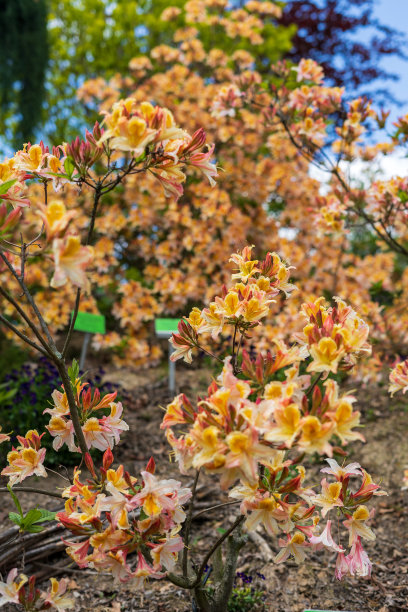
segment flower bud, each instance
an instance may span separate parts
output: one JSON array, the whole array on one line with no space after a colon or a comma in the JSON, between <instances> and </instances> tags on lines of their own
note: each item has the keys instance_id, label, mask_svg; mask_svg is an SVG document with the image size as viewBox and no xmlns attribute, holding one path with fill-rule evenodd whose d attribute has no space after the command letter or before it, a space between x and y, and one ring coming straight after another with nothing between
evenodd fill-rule
<instances>
[{"instance_id":1,"label":"flower bud","mask_svg":"<svg viewBox=\"0 0 408 612\"><path fill-rule=\"evenodd\" d=\"M85 463L93 477L96 479L97 478L94 466L93 461L89 453L85 453L84 457Z\"/></svg>"},{"instance_id":2,"label":"flower bud","mask_svg":"<svg viewBox=\"0 0 408 612\"><path fill-rule=\"evenodd\" d=\"M112 452L110 448L108 448L105 452L103 456L103 467L106 471L111 466L114 460L114 458Z\"/></svg>"},{"instance_id":3,"label":"flower bud","mask_svg":"<svg viewBox=\"0 0 408 612\"><path fill-rule=\"evenodd\" d=\"M153 456L152 458L151 456L146 466L146 471L152 474L156 473L155 472L156 466Z\"/></svg>"}]
</instances>

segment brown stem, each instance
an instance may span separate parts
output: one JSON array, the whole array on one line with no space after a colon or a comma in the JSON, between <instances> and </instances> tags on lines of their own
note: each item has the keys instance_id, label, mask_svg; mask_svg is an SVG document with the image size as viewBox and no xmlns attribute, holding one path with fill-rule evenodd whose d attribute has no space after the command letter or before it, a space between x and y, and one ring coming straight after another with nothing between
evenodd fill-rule
<instances>
[{"instance_id":1,"label":"brown stem","mask_svg":"<svg viewBox=\"0 0 408 612\"><path fill-rule=\"evenodd\" d=\"M100 180L94 188L94 198L92 211L91 218L86 241L86 246L88 246L92 238L93 233L95 225L97 211L101 196L102 192L102 184ZM73 312L69 327L62 351L62 356L65 357L72 337L73 332L79 309L80 300L81 296L81 288L78 288Z\"/></svg>"},{"instance_id":2,"label":"brown stem","mask_svg":"<svg viewBox=\"0 0 408 612\"><path fill-rule=\"evenodd\" d=\"M51 355L45 351L41 346L32 341L26 336L22 333L11 323L2 315L0 313L0 321L7 327L16 335L26 343L48 358Z\"/></svg>"},{"instance_id":3,"label":"brown stem","mask_svg":"<svg viewBox=\"0 0 408 612\"><path fill-rule=\"evenodd\" d=\"M12 265L2 251L0 251L0 257L6 265L12 274L19 284L27 300L33 309L35 313L40 324L40 326L48 341L50 347L54 355L59 358L60 354L49 331L48 327L39 310L32 296L24 282L21 279Z\"/></svg>"},{"instance_id":4,"label":"brown stem","mask_svg":"<svg viewBox=\"0 0 408 612\"><path fill-rule=\"evenodd\" d=\"M196 348L197 348L205 353L216 360L222 363L223 363L223 360L214 354L210 351L206 349L197 343L195 344Z\"/></svg>"},{"instance_id":5,"label":"brown stem","mask_svg":"<svg viewBox=\"0 0 408 612\"><path fill-rule=\"evenodd\" d=\"M188 570L188 553L189 539L191 527L193 510L200 470L198 469L196 472L194 481L192 489L192 496L190 501L189 508L186 520L185 527L184 542L184 546L182 558L182 565L183 577L186 578L188 577L187 568Z\"/></svg>"},{"instance_id":6,"label":"brown stem","mask_svg":"<svg viewBox=\"0 0 408 612\"><path fill-rule=\"evenodd\" d=\"M67 398L70 411L70 415L73 423L75 433L84 459L85 454L89 452L81 426L78 408L76 402L71 383L64 360L61 359L56 361L56 365L58 369L64 388Z\"/></svg>"},{"instance_id":7,"label":"brown stem","mask_svg":"<svg viewBox=\"0 0 408 612\"><path fill-rule=\"evenodd\" d=\"M323 372L320 372L319 374L306 392L306 396L309 396L313 391L315 387L323 376Z\"/></svg>"},{"instance_id":8,"label":"brown stem","mask_svg":"<svg viewBox=\"0 0 408 612\"><path fill-rule=\"evenodd\" d=\"M12 488L13 492L18 492L18 491L35 493L44 495L60 499L63 499L61 494L56 493L49 491L44 490L33 487L21 486L23 487L14 487ZM0 493L9 493L9 490L6 488L0 488Z\"/></svg>"},{"instance_id":9,"label":"brown stem","mask_svg":"<svg viewBox=\"0 0 408 612\"><path fill-rule=\"evenodd\" d=\"M206 566L209 560L214 553L218 548L239 525L247 518L243 515L239 515L232 525L215 543L210 550L205 556L201 564L198 572L197 577L191 588L196 588L200 583Z\"/></svg>"},{"instance_id":10,"label":"brown stem","mask_svg":"<svg viewBox=\"0 0 408 612\"><path fill-rule=\"evenodd\" d=\"M0 294L16 309L18 313L25 322L30 328L36 336L39 341L40 341L44 348L49 354L51 356L48 345L41 335L39 330L22 308L19 305L4 289L0 287Z\"/></svg>"},{"instance_id":11,"label":"brown stem","mask_svg":"<svg viewBox=\"0 0 408 612\"><path fill-rule=\"evenodd\" d=\"M236 352L235 354L236 346L236 339L238 327L238 323L236 320L235 324L233 337L232 350L231 364L235 375L237 374L236 367Z\"/></svg>"},{"instance_id":12,"label":"brown stem","mask_svg":"<svg viewBox=\"0 0 408 612\"><path fill-rule=\"evenodd\" d=\"M202 515L207 513L213 510L238 504L241 501L229 501L231 502L227 502L219 504L206 508L205 508L194 515L192 519L193 521L195 520Z\"/></svg>"}]
</instances>

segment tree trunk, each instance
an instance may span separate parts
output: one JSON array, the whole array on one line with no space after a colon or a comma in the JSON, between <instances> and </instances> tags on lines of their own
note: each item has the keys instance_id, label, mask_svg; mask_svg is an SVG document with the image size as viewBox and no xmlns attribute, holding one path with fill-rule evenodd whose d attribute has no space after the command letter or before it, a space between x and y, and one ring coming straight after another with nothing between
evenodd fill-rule
<instances>
[{"instance_id":1,"label":"tree trunk","mask_svg":"<svg viewBox=\"0 0 408 612\"><path fill-rule=\"evenodd\" d=\"M247 540L247 536L242 534L240 529L228 536L224 563L222 557L222 551L220 546L213 555L213 564L212 583L209 589L205 584L201 584L194 589L193 611L202 612L226 612L228 608L228 604L234 584L235 579L238 556L241 549Z\"/></svg>"}]
</instances>

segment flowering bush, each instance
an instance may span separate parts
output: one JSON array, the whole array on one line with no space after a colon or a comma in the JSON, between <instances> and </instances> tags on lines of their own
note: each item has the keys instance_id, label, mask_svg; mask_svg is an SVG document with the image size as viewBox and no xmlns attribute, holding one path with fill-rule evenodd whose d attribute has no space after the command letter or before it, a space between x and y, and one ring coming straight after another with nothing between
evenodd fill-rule
<instances>
[{"instance_id":1,"label":"flowering bush","mask_svg":"<svg viewBox=\"0 0 408 612\"><path fill-rule=\"evenodd\" d=\"M232 11L226 3L204 1L165 11L159 21L169 25L168 43L130 61L129 72L106 81L100 78L85 82L77 94L88 112L104 111L110 115L125 93L140 105L145 99L170 109L176 122L192 133L204 126L215 151L217 164L223 168L216 185L192 179L183 184L184 192L177 205L164 196L162 171L148 172L129 177L122 187L103 196L93 242L94 258L88 270L98 278L98 284L81 304L82 309L107 315L109 333L93 337L93 349L104 352L117 365L145 366L157 362L163 352L153 333L152 320L157 316L183 315L194 302L201 307L212 300L219 287L229 279L224 257L246 244L255 244L260 254L273 250L296 266L291 273L299 288L291 301L277 300L262 328L255 329L252 335L253 350L264 351L276 338L288 342L292 334L300 331L297 314L302 303L337 294L361 314L370 325L374 356L349 373L363 380L380 379L383 367L407 355L405 257L401 252L396 258L381 223L403 247L405 178L370 181L365 189L355 183L342 185L334 174L329 186L310 177L310 165L327 166L326 170L338 170L344 182L346 159L375 161L404 144L403 119L390 138L376 147L365 145L365 136L387 117L362 100L348 104L344 90L326 87L321 68L306 59L296 67L267 65L265 44L274 37L269 33L277 8L274 4L246 2L242 10ZM65 333L76 298L64 287L58 292L37 280L52 271L53 261L33 258L27 281L53 333ZM84 183L80 192L68 183L48 203L74 214L76 231L85 244L93 193ZM34 204L21 221L40 231L42 189L30 186L30 198ZM226 37L230 51L215 48L206 53L208 37L203 31ZM308 131L325 135L323 147L307 138ZM378 214L378 208L390 213L388 221ZM337 143L332 154L330 148L333 140ZM357 213L361 209L368 219Z\"/></svg>"},{"instance_id":2,"label":"flowering bush","mask_svg":"<svg viewBox=\"0 0 408 612\"><path fill-rule=\"evenodd\" d=\"M206 397L193 403L181 393L168 406L162 424L182 474L194 469L194 483L191 490L175 479L159 479L151 458L138 478L127 472L122 464L115 468L113 450L128 426L115 393L102 394L81 377L75 360L70 367L65 363L82 294L91 309L96 305L89 296L96 261L96 271L109 270L109 250L106 241L92 247L95 226L109 224L118 212L113 206L107 217L99 218L101 201L115 189L130 191L137 186L149 204L159 188L166 199L166 207L172 216L182 215L175 203L182 196L187 170L204 173L211 187L215 184L214 146L205 146L206 136L201 127L191 134L178 126L170 110L132 97L116 100L105 109L103 127L97 123L84 139L61 145L51 151L43 143L26 145L0 167L1 230L0 273L9 280L0 286L2 302L5 306L0 322L13 334L56 364L61 384L53 391L51 407L43 409L50 418L47 428L56 451L65 446L71 452L81 452L81 464L76 467L72 480L61 493L48 493L65 500L65 508L54 519L72 534L65 541L68 555L80 566L110 572L118 582L132 581L137 588L148 579L166 578L178 586L192 592L199 610L221 612L224 611L233 588L239 551L246 544L246 534L261 525L281 548L274 561L282 563L292 556L298 564L304 560L310 550L327 549L337 554L335 577L371 575L371 563L361 541L376 538L369 525L372 513L366 505L374 496L385 494L357 462L340 465L333 456L345 454L340 446L363 437L357 430L361 413L354 409L355 398L341 392L334 377L340 370L352 370L360 356L369 354L369 326L356 310L340 297L327 296L329 304L318 294L301 305L293 299L292 320L303 321L290 346L279 331L269 332L276 341L268 343L268 351L254 355L250 343L257 338L260 343L261 323L275 307L275 313L296 288L291 281L291 267L284 257L268 250L264 260L252 259L252 246L247 246L230 257L236 269L226 286L206 300L204 308L194 307L172 338L173 358L190 362L198 349L223 364L221 373L209 387ZM199 473L211 473L240 509L234 521L213 544L199 564L191 562L189 546ZM45 513L36 507L24 514L17 496L19 491L34 490L21 484L28 476L46 477L46 450L41 439L48 434L32 429L17 437L18 444L9 451L2 475L8 478L8 487L0 493L10 493L19 511L9 515L22 531L39 532ZM0 584L1 603L19 603L25 610L56 608L58 611L73 608L65 581L52 580L51 591L42 593L34 588L34 578L19 577L17 568ZM258 79L250 74L242 75L245 86L222 89L213 107L215 115L234 119L236 111L245 114L245 104L254 103L245 96L257 95ZM295 133L288 127L290 139L300 137L309 157L311 145L321 152L327 127L323 118L294 115ZM125 320L131 310L132 298L146 302L150 313L156 311L150 292L133 280L121 289L124 299L118 308ZM48 193L88 189L93 201L80 214ZM308 484L302 460L315 453L327 458L319 488ZM346 140L351 145L361 133L360 122L372 117L370 107L362 101L354 104L350 112L359 114L356 128L350 116L345 124ZM70 302L64 296L74 296L74 311L65 337L55 339L49 324L58 319L60 311L70 314ZM323 74L314 63L304 62L298 67L296 79L314 79L318 87ZM313 92L321 106L335 111L340 92ZM232 338L229 354L222 359L213 348L223 331ZM214 589L205 588L207 562L214 560ZM257 44L258 19L248 20L244 25ZM236 190L265 166L252 164ZM191 43L181 50L193 62L200 47ZM90 449L103 451L101 466L92 460ZM240 30L239 11L236 20L224 24L232 32ZM141 211L131 205L126 212L136 223ZM11 431L0 433L0 443L9 444ZM172 257L171 242L162 247L163 256ZM337 535L330 530L336 516L341 527ZM49 294L59 297L41 312ZM109 285L109 274L102 275L100 288ZM218 205L212 202L208 216L217 215ZM153 225L147 211L139 223ZM259 188L257 180L247 186L249 192ZM195 183L195 197L200 198L201 183ZM228 282L226 268L220 272L220 280ZM118 248L126 250L126 241L118 240ZM282 87L283 102L291 95ZM238 64L249 61L247 56L237 58ZM226 214L235 213L234 207L226 206ZM44 268L30 261L46 262ZM227 142L236 132L224 135ZM295 109L300 102L296 97L293 103Z\"/></svg>"}]
</instances>

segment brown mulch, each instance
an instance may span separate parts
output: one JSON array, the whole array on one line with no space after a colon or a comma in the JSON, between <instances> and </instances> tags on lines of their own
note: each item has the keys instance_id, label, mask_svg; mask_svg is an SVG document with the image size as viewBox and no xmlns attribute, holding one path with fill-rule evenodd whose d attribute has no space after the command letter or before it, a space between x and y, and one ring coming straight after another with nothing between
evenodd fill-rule
<instances>
[{"instance_id":1,"label":"brown mulch","mask_svg":"<svg viewBox=\"0 0 408 612\"><path fill-rule=\"evenodd\" d=\"M365 546L373 564L373 577L368 580L347 579L340 583L334 577L335 556L328 553L314 553L301 567L289 562L278 566L266 558L267 548L276 554L278 543L263 533L259 534L266 546L250 541L241 554L238 570L253 578L253 585L264 593L264 604L250 607L251 612L301 612L305 609L392 612L408 611L408 491L401 491L401 482L404 466L408 461L408 414L401 400L392 401L384 388L370 387L358 391L358 408L363 412L364 432L367 444L357 443L353 445L349 460L358 461L373 475L375 482L381 477L388 496L375 499L377 511L372 524L378 539ZM191 484L192 478L181 477L176 465L168 462L169 448L162 431L159 427L163 413L161 408L170 400L165 381L157 381L158 373L155 369L138 376L126 370L108 376L112 382L121 384L132 392L132 403L126 407L126 419L131 429L122 441L117 453L127 469L136 475L144 467L151 454L155 458L160 476L182 479L185 484ZM126 584L119 587L107 576L70 568L65 575L69 576L78 612L132 611L149 612L188 612L192 610L189 594L164 581L148 582L143 593ZM193 523L192 542L192 557L199 560L217 533L216 529L227 526L233 519L236 510L228 508L203 515ZM192 400L198 392L203 392L211 378L211 373L205 369L191 370L180 368L178 378L180 387ZM198 495L197 510L228 500L227 495L218 489L216 477L201 477ZM50 559L47 563L62 576L70 560L65 555ZM6 517L12 508L8 499L2 498L0 509L0 529L10 527ZM55 508L55 500L22 495L22 501ZM313 478L317 478L320 465L316 463L310 471ZM47 484L58 486L57 476ZM37 486L46 486L44 480Z\"/></svg>"}]
</instances>

